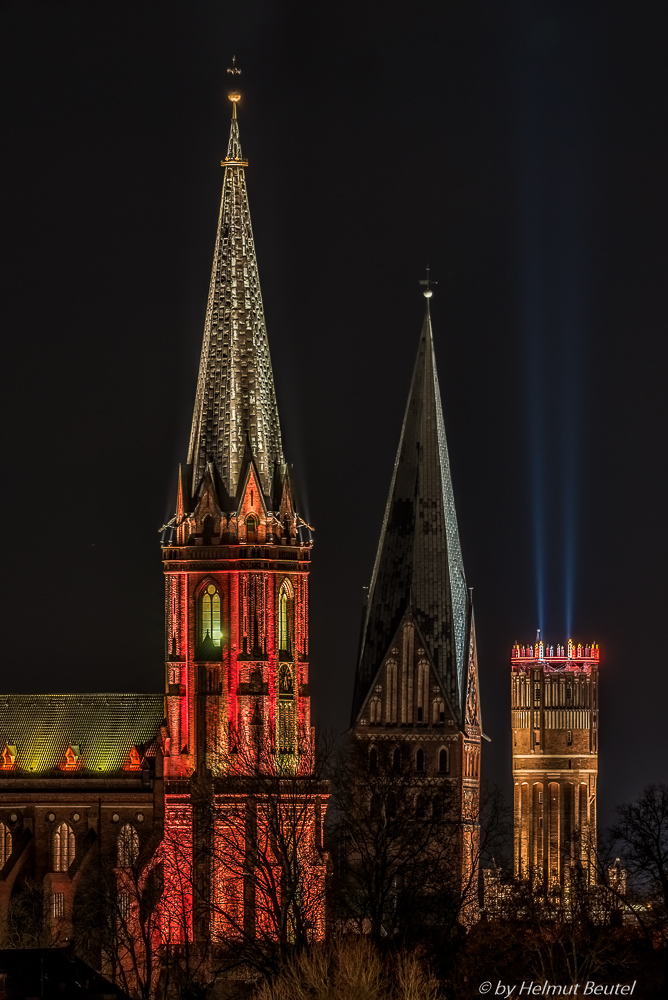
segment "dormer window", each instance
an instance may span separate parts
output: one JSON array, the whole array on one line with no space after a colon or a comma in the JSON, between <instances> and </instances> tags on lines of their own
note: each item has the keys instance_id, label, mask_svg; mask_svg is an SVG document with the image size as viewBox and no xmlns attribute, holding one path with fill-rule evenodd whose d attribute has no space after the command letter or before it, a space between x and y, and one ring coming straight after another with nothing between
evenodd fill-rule
<instances>
[{"instance_id":1,"label":"dormer window","mask_svg":"<svg viewBox=\"0 0 668 1000\"><path fill-rule=\"evenodd\" d=\"M131 771L141 770L141 759L137 749L134 745L133 747L131 747L128 759L123 768L124 770Z\"/></svg>"},{"instance_id":2,"label":"dormer window","mask_svg":"<svg viewBox=\"0 0 668 1000\"><path fill-rule=\"evenodd\" d=\"M79 745L70 744L66 750L64 759L61 765L61 770L74 770L78 768L80 753L80 749Z\"/></svg>"},{"instance_id":3,"label":"dormer window","mask_svg":"<svg viewBox=\"0 0 668 1000\"><path fill-rule=\"evenodd\" d=\"M7 770L13 769L16 758L16 745L7 743L2 754L2 769Z\"/></svg>"}]
</instances>

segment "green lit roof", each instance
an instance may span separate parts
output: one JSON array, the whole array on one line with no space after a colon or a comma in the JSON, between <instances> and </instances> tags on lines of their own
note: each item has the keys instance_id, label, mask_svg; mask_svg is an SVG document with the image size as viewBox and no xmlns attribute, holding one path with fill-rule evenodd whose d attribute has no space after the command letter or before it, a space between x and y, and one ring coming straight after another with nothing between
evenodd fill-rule
<instances>
[{"instance_id":1,"label":"green lit roof","mask_svg":"<svg viewBox=\"0 0 668 1000\"><path fill-rule=\"evenodd\" d=\"M157 736L164 718L164 696L160 694L40 694L0 695L0 754L7 744L17 746L13 770L0 771L0 778L20 772L37 773L53 770L63 764L68 746L79 747L78 771L105 772L119 770L128 760L131 748L148 744Z\"/></svg>"}]
</instances>

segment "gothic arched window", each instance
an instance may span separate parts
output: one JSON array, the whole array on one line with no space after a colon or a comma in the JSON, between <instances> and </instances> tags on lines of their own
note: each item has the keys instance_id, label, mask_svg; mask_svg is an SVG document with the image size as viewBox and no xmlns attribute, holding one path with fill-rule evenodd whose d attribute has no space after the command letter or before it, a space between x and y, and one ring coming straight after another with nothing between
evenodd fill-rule
<instances>
[{"instance_id":1,"label":"gothic arched window","mask_svg":"<svg viewBox=\"0 0 668 1000\"><path fill-rule=\"evenodd\" d=\"M246 519L245 523L246 529L246 533L247 541L251 542L256 540L257 524L257 519L253 515L249 515Z\"/></svg>"},{"instance_id":2,"label":"gothic arched window","mask_svg":"<svg viewBox=\"0 0 668 1000\"><path fill-rule=\"evenodd\" d=\"M417 772L424 772L425 768L424 753L424 749L418 749L416 753L415 764L415 768Z\"/></svg>"},{"instance_id":3,"label":"gothic arched window","mask_svg":"<svg viewBox=\"0 0 668 1000\"><path fill-rule=\"evenodd\" d=\"M376 773L378 769L378 754L376 748L372 748L369 752L368 763L370 773Z\"/></svg>"},{"instance_id":4,"label":"gothic arched window","mask_svg":"<svg viewBox=\"0 0 668 1000\"><path fill-rule=\"evenodd\" d=\"M386 669L386 723L397 723L397 665L395 661L388 661Z\"/></svg>"},{"instance_id":5,"label":"gothic arched window","mask_svg":"<svg viewBox=\"0 0 668 1000\"><path fill-rule=\"evenodd\" d=\"M75 838L73 830L67 823L63 822L55 829L53 836L52 849L53 859L53 870L57 872L64 872L68 871L75 858Z\"/></svg>"},{"instance_id":6,"label":"gothic arched window","mask_svg":"<svg viewBox=\"0 0 668 1000\"><path fill-rule=\"evenodd\" d=\"M0 823L0 868L2 868L10 856L12 851L12 835L9 829L4 823Z\"/></svg>"},{"instance_id":7,"label":"gothic arched window","mask_svg":"<svg viewBox=\"0 0 668 1000\"><path fill-rule=\"evenodd\" d=\"M139 853L139 839L136 829L129 823L125 823L121 828L118 835L117 844L117 856L118 866L126 868L132 866L137 860Z\"/></svg>"},{"instance_id":8,"label":"gothic arched window","mask_svg":"<svg viewBox=\"0 0 668 1000\"><path fill-rule=\"evenodd\" d=\"M293 591L289 580L284 580L280 588L278 598L278 645L281 652L291 656L292 652L292 631L291 624L293 596Z\"/></svg>"},{"instance_id":9,"label":"gothic arched window","mask_svg":"<svg viewBox=\"0 0 668 1000\"><path fill-rule=\"evenodd\" d=\"M373 725L381 723L381 703L379 697L373 697L370 702L370 724Z\"/></svg>"},{"instance_id":10,"label":"gothic arched window","mask_svg":"<svg viewBox=\"0 0 668 1000\"><path fill-rule=\"evenodd\" d=\"M427 709L429 694L429 664L423 660L418 663L417 680L417 722L427 722Z\"/></svg>"},{"instance_id":11,"label":"gothic arched window","mask_svg":"<svg viewBox=\"0 0 668 1000\"><path fill-rule=\"evenodd\" d=\"M445 704L443 699L438 698L433 703L433 723L437 724L445 722Z\"/></svg>"},{"instance_id":12,"label":"gothic arched window","mask_svg":"<svg viewBox=\"0 0 668 1000\"><path fill-rule=\"evenodd\" d=\"M199 606L200 643L204 641L208 636L216 646L220 646L222 634L221 621L221 605L220 592L213 583L209 583L200 596Z\"/></svg>"},{"instance_id":13,"label":"gothic arched window","mask_svg":"<svg viewBox=\"0 0 668 1000\"><path fill-rule=\"evenodd\" d=\"M446 748L442 748L439 752L439 773L448 773L449 769L449 764L448 751Z\"/></svg>"},{"instance_id":14,"label":"gothic arched window","mask_svg":"<svg viewBox=\"0 0 668 1000\"><path fill-rule=\"evenodd\" d=\"M202 530L202 540L204 545L210 546L213 540L214 524L214 520L211 515L207 515L204 519Z\"/></svg>"},{"instance_id":15,"label":"gothic arched window","mask_svg":"<svg viewBox=\"0 0 668 1000\"><path fill-rule=\"evenodd\" d=\"M294 681L291 667L287 664L280 664L278 679L278 744L279 754L295 753L296 735L296 724Z\"/></svg>"}]
</instances>

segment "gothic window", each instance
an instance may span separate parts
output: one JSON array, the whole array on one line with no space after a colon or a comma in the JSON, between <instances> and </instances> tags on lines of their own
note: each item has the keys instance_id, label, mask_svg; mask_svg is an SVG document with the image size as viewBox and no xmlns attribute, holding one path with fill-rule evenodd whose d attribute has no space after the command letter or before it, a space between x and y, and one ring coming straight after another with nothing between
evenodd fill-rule
<instances>
[{"instance_id":1,"label":"gothic window","mask_svg":"<svg viewBox=\"0 0 668 1000\"><path fill-rule=\"evenodd\" d=\"M387 663L386 672L387 681L386 686L386 723L397 723L397 665L395 661L391 661Z\"/></svg>"},{"instance_id":2,"label":"gothic window","mask_svg":"<svg viewBox=\"0 0 668 1000\"><path fill-rule=\"evenodd\" d=\"M398 748L393 751L392 761L393 771L397 772L401 771L401 752Z\"/></svg>"},{"instance_id":3,"label":"gothic window","mask_svg":"<svg viewBox=\"0 0 668 1000\"><path fill-rule=\"evenodd\" d=\"M373 725L381 723L381 703L379 697L373 697L370 702L370 724Z\"/></svg>"},{"instance_id":4,"label":"gothic window","mask_svg":"<svg viewBox=\"0 0 668 1000\"><path fill-rule=\"evenodd\" d=\"M64 903L65 897L63 892L57 892L52 894L51 895L51 915L53 919L58 920L64 918Z\"/></svg>"},{"instance_id":5,"label":"gothic window","mask_svg":"<svg viewBox=\"0 0 668 1000\"><path fill-rule=\"evenodd\" d=\"M417 720L419 722L427 721L426 716L429 694L429 666L427 662L423 660L418 663Z\"/></svg>"},{"instance_id":6,"label":"gothic window","mask_svg":"<svg viewBox=\"0 0 668 1000\"><path fill-rule=\"evenodd\" d=\"M445 723L445 702L441 699L436 699L433 703L433 724Z\"/></svg>"},{"instance_id":7,"label":"gothic window","mask_svg":"<svg viewBox=\"0 0 668 1000\"><path fill-rule=\"evenodd\" d=\"M245 523L246 527L246 536L248 542L252 542L256 540L257 525L257 521L255 517L250 514L246 519Z\"/></svg>"},{"instance_id":8,"label":"gothic window","mask_svg":"<svg viewBox=\"0 0 668 1000\"><path fill-rule=\"evenodd\" d=\"M376 773L378 768L378 754L376 749L372 748L369 753L368 763L369 765L369 771L372 773Z\"/></svg>"},{"instance_id":9,"label":"gothic window","mask_svg":"<svg viewBox=\"0 0 668 1000\"><path fill-rule=\"evenodd\" d=\"M221 624L221 604L220 593L214 583L209 583L201 594L200 601L200 643L208 636L216 646L220 646L222 633Z\"/></svg>"},{"instance_id":10,"label":"gothic window","mask_svg":"<svg viewBox=\"0 0 668 1000\"><path fill-rule=\"evenodd\" d=\"M5 864L11 855L12 849L12 836L10 831L4 823L0 823L0 870Z\"/></svg>"},{"instance_id":11,"label":"gothic window","mask_svg":"<svg viewBox=\"0 0 668 1000\"><path fill-rule=\"evenodd\" d=\"M295 711L294 682L292 670L288 664L281 664L278 677L278 748L280 754L294 753L296 741L295 723L296 719Z\"/></svg>"},{"instance_id":12,"label":"gothic window","mask_svg":"<svg viewBox=\"0 0 668 1000\"><path fill-rule=\"evenodd\" d=\"M439 773L449 773L449 760L448 751L446 748L442 748L439 752Z\"/></svg>"},{"instance_id":13,"label":"gothic window","mask_svg":"<svg viewBox=\"0 0 668 1000\"><path fill-rule=\"evenodd\" d=\"M418 749L416 753L415 768L417 772L424 772L425 768L424 753L424 749Z\"/></svg>"},{"instance_id":14,"label":"gothic window","mask_svg":"<svg viewBox=\"0 0 668 1000\"><path fill-rule=\"evenodd\" d=\"M64 872L68 871L75 858L75 837L72 828L66 823L61 823L55 830L53 835L52 850L53 870L57 872Z\"/></svg>"},{"instance_id":15,"label":"gothic window","mask_svg":"<svg viewBox=\"0 0 668 1000\"><path fill-rule=\"evenodd\" d=\"M280 587L278 601L278 643L280 651L290 656L292 652L291 615L293 600L293 591L289 580L284 580Z\"/></svg>"},{"instance_id":16,"label":"gothic window","mask_svg":"<svg viewBox=\"0 0 668 1000\"><path fill-rule=\"evenodd\" d=\"M136 830L131 824L127 823L121 827L118 835L117 846L117 854L118 866L124 868L131 867L137 860L139 853L139 838Z\"/></svg>"},{"instance_id":17,"label":"gothic window","mask_svg":"<svg viewBox=\"0 0 668 1000\"><path fill-rule=\"evenodd\" d=\"M204 519L202 531L202 538L203 544L208 546L212 544L214 528L214 520L211 515L207 515Z\"/></svg>"}]
</instances>

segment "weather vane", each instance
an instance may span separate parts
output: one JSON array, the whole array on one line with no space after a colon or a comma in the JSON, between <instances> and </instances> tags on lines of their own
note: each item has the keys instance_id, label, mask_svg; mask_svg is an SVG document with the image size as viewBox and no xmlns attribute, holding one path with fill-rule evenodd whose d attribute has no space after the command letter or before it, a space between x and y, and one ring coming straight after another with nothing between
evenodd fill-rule
<instances>
[{"instance_id":1,"label":"weather vane","mask_svg":"<svg viewBox=\"0 0 668 1000\"><path fill-rule=\"evenodd\" d=\"M241 75L241 71L236 64L236 56L233 54L232 61L232 66L227 68L227 73L231 75L233 79ZM235 105L234 111L236 116L236 103L240 101L242 95L236 89L228 93L229 100Z\"/></svg>"},{"instance_id":2,"label":"weather vane","mask_svg":"<svg viewBox=\"0 0 668 1000\"><path fill-rule=\"evenodd\" d=\"M433 293L431 285L435 285L439 282L433 281L430 278L430 269L428 264L426 267L426 279L420 280L419 285L425 286L423 293L424 297L428 299L432 297Z\"/></svg>"}]
</instances>

